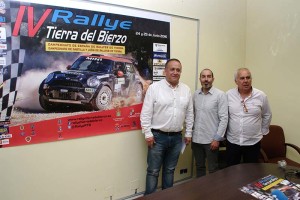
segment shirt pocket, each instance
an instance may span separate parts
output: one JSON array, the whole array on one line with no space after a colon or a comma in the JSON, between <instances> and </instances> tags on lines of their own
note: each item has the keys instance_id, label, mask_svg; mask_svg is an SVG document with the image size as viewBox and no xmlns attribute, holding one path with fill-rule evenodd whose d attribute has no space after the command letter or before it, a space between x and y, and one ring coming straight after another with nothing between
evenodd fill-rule
<instances>
[{"instance_id":1,"label":"shirt pocket","mask_svg":"<svg viewBox=\"0 0 300 200\"><path fill-rule=\"evenodd\" d=\"M230 100L232 101L229 100L228 105L228 110L230 114L235 115L236 115L241 112L242 108L241 102L240 104L239 101L234 101Z\"/></svg>"},{"instance_id":2,"label":"shirt pocket","mask_svg":"<svg viewBox=\"0 0 300 200\"><path fill-rule=\"evenodd\" d=\"M252 101L247 102L246 100L246 105L248 109L248 112L254 115L260 115L262 110L262 102L258 100L254 100Z\"/></svg>"}]
</instances>

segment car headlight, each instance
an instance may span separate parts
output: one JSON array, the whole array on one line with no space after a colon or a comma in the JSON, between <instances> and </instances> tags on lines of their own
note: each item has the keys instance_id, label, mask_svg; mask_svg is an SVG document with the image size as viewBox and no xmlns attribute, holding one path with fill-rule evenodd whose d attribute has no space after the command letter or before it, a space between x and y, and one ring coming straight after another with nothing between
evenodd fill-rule
<instances>
[{"instance_id":1,"label":"car headlight","mask_svg":"<svg viewBox=\"0 0 300 200\"><path fill-rule=\"evenodd\" d=\"M46 83L50 82L53 78L54 77L54 73L50 73L47 77L45 81L45 83Z\"/></svg>"},{"instance_id":2,"label":"car headlight","mask_svg":"<svg viewBox=\"0 0 300 200\"><path fill-rule=\"evenodd\" d=\"M87 85L90 87L98 87L100 84L99 78L98 80L96 77L90 77L87 81Z\"/></svg>"}]
</instances>

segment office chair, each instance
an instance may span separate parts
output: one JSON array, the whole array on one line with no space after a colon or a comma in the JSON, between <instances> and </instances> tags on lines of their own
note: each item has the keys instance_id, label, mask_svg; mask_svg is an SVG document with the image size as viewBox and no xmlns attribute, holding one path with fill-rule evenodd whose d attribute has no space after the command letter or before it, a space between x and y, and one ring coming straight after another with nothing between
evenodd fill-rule
<instances>
[{"instance_id":1,"label":"office chair","mask_svg":"<svg viewBox=\"0 0 300 200\"><path fill-rule=\"evenodd\" d=\"M261 141L261 151L260 149L261 156L261 160L262 162L271 163L277 163L281 160L285 160L287 164L287 165L291 166L300 167L300 163L298 163L286 157L286 151L287 147L290 147L298 152L299 156L300 154L300 148L297 146L293 144L289 143L285 143L285 138L283 128L277 125L270 125L270 131L266 136L265 135Z\"/></svg>"}]
</instances>

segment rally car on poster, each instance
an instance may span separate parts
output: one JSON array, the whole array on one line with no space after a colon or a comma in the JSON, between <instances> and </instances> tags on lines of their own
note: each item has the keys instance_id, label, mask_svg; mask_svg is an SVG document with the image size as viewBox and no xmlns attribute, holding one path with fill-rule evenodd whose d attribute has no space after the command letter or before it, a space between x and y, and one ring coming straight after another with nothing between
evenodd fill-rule
<instances>
[{"instance_id":1,"label":"rally car on poster","mask_svg":"<svg viewBox=\"0 0 300 200\"><path fill-rule=\"evenodd\" d=\"M141 102L143 97L143 87L141 83L137 72L134 65L134 61L130 59L96 54L95 54L81 56L71 65L64 71L56 71L49 74L41 83L39 89L39 99L41 107L47 111L54 111L66 106L70 107L75 104L80 105L96 110L104 110L109 109L113 97L117 96L126 97L132 96L135 98L135 102Z\"/></svg>"}]
</instances>

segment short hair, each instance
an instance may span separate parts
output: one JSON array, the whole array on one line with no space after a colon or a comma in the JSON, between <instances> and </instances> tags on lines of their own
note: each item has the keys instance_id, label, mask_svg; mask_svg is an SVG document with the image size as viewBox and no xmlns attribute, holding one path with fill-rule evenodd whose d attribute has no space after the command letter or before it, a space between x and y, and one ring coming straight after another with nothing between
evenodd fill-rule
<instances>
[{"instance_id":1,"label":"short hair","mask_svg":"<svg viewBox=\"0 0 300 200\"><path fill-rule=\"evenodd\" d=\"M213 74L212 70L211 70L207 68L203 69L200 73L200 77L202 73L204 70L209 70L211 72L212 76L212 78L214 78L214 74Z\"/></svg>"},{"instance_id":2,"label":"short hair","mask_svg":"<svg viewBox=\"0 0 300 200\"><path fill-rule=\"evenodd\" d=\"M247 68L239 68L235 71L234 75L234 79L236 82L238 74L238 73L243 70L245 70L249 71L249 72L252 78L252 75L249 69Z\"/></svg>"},{"instance_id":3,"label":"short hair","mask_svg":"<svg viewBox=\"0 0 300 200\"><path fill-rule=\"evenodd\" d=\"M175 58L172 58L168 60L167 61L165 64L165 69L167 67L168 63L172 61L176 61L180 63L181 64L180 60L179 60Z\"/></svg>"}]
</instances>

